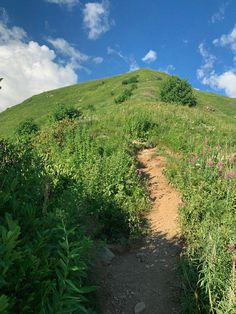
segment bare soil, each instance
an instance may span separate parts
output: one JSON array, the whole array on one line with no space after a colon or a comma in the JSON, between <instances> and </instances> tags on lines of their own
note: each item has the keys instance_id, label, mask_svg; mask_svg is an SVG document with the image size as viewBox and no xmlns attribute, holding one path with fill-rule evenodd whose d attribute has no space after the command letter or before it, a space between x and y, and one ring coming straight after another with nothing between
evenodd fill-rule
<instances>
[{"instance_id":1,"label":"bare soil","mask_svg":"<svg viewBox=\"0 0 236 314\"><path fill-rule=\"evenodd\" d=\"M100 286L99 297L100 302L101 314L130 314L134 313L134 308L137 303L144 302L146 307L145 314L169 314L180 313L178 267L179 257L181 249L178 226L178 208L181 203L181 199L180 195L168 182L163 172L166 162L165 158L156 154L156 149L145 149L139 153L138 160L142 166L141 170L147 178L147 183L152 203L152 208L147 214L147 219L150 226L149 234L138 245L132 246L127 250L117 249L115 252L116 256L110 265L100 265L97 271L97 279Z\"/></svg>"}]
</instances>

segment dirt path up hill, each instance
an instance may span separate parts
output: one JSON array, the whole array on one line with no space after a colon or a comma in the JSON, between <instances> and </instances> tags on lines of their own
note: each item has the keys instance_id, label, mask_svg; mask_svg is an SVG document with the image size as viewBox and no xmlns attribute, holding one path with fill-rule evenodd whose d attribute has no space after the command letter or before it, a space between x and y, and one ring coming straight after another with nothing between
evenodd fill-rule
<instances>
[{"instance_id":1,"label":"dirt path up hill","mask_svg":"<svg viewBox=\"0 0 236 314\"><path fill-rule=\"evenodd\" d=\"M101 302L101 314L130 314L134 313L135 305L140 302L144 302L145 306L145 310L139 313L152 314L169 314L180 313L179 298L179 279L177 273L179 255L181 250L178 232L178 226L177 222L178 214L178 208L182 202L179 194L168 182L163 173L165 166L165 158L156 155L156 149L147 149L139 152L138 159L142 166L142 170L147 178L148 188L152 202L152 208L147 216L150 227L149 235L144 239L140 245L132 247L128 250L118 254L109 266L102 266L99 270L99 283L101 287L99 298Z\"/></svg>"}]
</instances>

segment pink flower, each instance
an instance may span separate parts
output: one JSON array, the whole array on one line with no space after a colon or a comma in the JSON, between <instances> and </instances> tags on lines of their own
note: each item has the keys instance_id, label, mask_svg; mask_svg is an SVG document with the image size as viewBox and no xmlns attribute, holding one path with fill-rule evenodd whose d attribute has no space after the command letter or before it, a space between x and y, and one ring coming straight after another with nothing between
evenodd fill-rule
<instances>
[{"instance_id":1,"label":"pink flower","mask_svg":"<svg viewBox=\"0 0 236 314\"><path fill-rule=\"evenodd\" d=\"M218 174L221 175L223 170L224 165L223 162L219 161L217 164Z\"/></svg>"},{"instance_id":2,"label":"pink flower","mask_svg":"<svg viewBox=\"0 0 236 314\"><path fill-rule=\"evenodd\" d=\"M191 164L195 163L198 159L198 156L194 154L191 154L189 159L189 163Z\"/></svg>"},{"instance_id":3,"label":"pink flower","mask_svg":"<svg viewBox=\"0 0 236 314\"><path fill-rule=\"evenodd\" d=\"M224 175L225 178L227 179L231 179L236 178L236 171L229 170L231 171L226 171Z\"/></svg>"},{"instance_id":4,"label":"pink flower","mask_svg":"<svg viewBox=\"0 0 236 314\"><path fill-rule=\"evenodd\" d=\"M210 167L213 167L214 166L214 162L213 158L209 158L207 161L207 165Z\"/></svg>"},{"instance_id":5,"label":"pink flower","mask_svg":"<svg viewBox=\"0 0 236 314\"><path fill-rule=\"evenodd\" d=\"M235 162L236 158L236 156L234 155L230 155L228 158L228 160L229 164L233 164Z\"/></svg>"}]
</instances>

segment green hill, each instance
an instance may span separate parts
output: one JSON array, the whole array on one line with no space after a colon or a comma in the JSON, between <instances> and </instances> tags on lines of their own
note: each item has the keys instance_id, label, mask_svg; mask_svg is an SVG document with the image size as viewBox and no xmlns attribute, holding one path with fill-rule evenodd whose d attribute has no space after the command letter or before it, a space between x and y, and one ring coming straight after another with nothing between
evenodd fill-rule
<instances>
[{"instance_id":1,"label":"green hill","mask_svg":"<svg viewBox=\"0 0 236 314\"><path fill-rule=\"evenodd\" d=\"M47 124L51 114L59 104L66 105L72 105L83 110L84 113L89 113L95 109L98 115L103 114L104 112L108 113L115 109L114 98L120 95L126 86L122 85L122 81L137 74L139 78L138 87L134 92L132 96L127 103L130 108L134 104L153 104L159 102L159 88L162 80L167 74L147 69L142 69L134 72L110 78L103 79L75 85L43 93L32 97L20 104L10 108L0 114L0 136L7 137L12 135L17 125L22 121L28 118L33 118L39 125L43 125ZM236 118L236 99L233 99L215 94L198 91L195 91L199 101L198 110L202 111L209 107L216 110L215 115L223 118L226 114L231 120Z\"/></svg>"},{"instance_id":2,"label":"green hill","mask_svg":"<svg viewBox=\"0 0 236 314\"><path fill-rule=\"evenodd\" d=\"M236 313L234 267L231 262L236 254L236 213L236 99L194 90L198 101L196 108L161 102L159 96L161 83L166 74L146 69L131 73L63 88L38 95L0 114L0 137L6 138L0 140L0 176L1 180L0 199L0 284L0 312L11 313L31 313L33 308L35 313L99 313L94 297L94 279L91 275L91 268L101 246L106 242L127 244L145 234L145 211L151 206L144 179L138 170L137 152L144 147L157 147L157 153L167 156L166 175L182 194L183 205L180 209L180 221L184 244L180 265L183 313ZM72 106L81 109L81 117L53 122L51 116L59 105ZM31 136L14 136L16 126L27 118L33 118L42 129Z\"/></svg>"}]
</instances>

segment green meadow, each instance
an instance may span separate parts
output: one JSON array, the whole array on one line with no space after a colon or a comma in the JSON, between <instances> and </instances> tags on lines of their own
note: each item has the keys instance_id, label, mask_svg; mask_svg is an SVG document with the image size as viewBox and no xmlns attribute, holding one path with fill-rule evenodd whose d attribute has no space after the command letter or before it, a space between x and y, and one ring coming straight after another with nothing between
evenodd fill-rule
<instances>
[{"instance_id":1,"label":"green meadow","mask_svg":"<svg viewBox=\"0 0 236 314\"><path fill-rule=\"evenodd\" d=\"M232 259L236 254L236 100L216 94L193 90L198 102L196 107L160 102L160 87L167 74L146 69L142 69L134 72L71 86L47 92L34 96L20 104L10 108L0 114L0 210L1 214L0 223L0 313L31 313L34 308L36 313L100 313L94 298L97 288L91 274L98 249L107 242L126 243L145 234L145 212L151 207L143 179L137 172L137 151L145 147L156 147L158 153L167 157L166 175L171 183L182 193L183 205L180 209L180 221L184 247L179 267L180 271L182 296L180 301L183 313L236 313L236 282ZM80 118L52 121L52 115L59 106L73 106L81 111ZM27 119L33 119L41 130L31 136L19 137L16 132L17 126Z\"/></svg>"}]
</instances>

